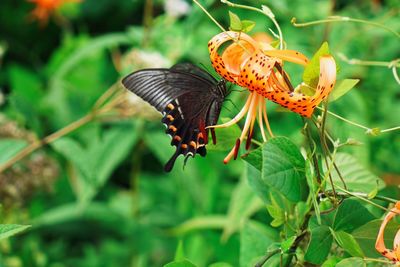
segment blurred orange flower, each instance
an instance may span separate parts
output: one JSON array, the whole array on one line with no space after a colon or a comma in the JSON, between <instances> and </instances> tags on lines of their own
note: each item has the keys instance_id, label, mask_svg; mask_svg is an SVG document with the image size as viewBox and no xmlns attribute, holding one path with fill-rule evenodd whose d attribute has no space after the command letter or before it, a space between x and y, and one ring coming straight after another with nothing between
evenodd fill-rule
<instances>
[{"instance_id":1,"label":"blurred orange flower","mask_svg":"<svg viewBox=\"0 0 400 267\"><path fill-rule=\"evenodd\" d=\"M39 21L40 24L43 25L47 24L50 16L59 8L64 4L68 2L81 2L81 0L26 0L33 3L37 6L32 10L31 15L31 17L35 20Z\"/></svg>"},{"instance_id":2,"label":"blurred orange flower","mask_svg":"<svg viewBox=\"0 0 400 267\"><path fill-rule=\"evenodd\" d=\"M377 238L375 246L376 250L388 259L397 263L399 263L400 261L400 228L398 231L395 236L393 243L393 249L387 249L384 242L384 232L386 227L390 220L392 220L395 215L400 215L400 201L395 204L395 207L390 210L386 215L381 225Z\"/></svg>"}]
</instances>

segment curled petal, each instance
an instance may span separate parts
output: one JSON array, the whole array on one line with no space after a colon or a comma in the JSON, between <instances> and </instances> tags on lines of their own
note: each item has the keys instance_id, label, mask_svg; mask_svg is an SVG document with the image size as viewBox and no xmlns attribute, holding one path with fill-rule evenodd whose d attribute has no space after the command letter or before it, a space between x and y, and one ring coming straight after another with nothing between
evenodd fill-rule
<instances>
[{"instance_id":1,"label":"curled petal","mask_svg":"<svg viewBox=\"0 0 400 267\"><path fill-rule=\"evenodd\" d=\"M275 57L281 59L281 60L291 62L305 66L309 63L309 61L307 57L301 53L294 50L263 50L264 54L271 57Z\"/></svg>"},{"instance_id":2,"label":"curled petal","mask_svg":"<svg viewBox=\"0 0 400 267\"><path fill-rule=\"evenodd\" d=\"M384 241L384 232L386 227L389 222L395 215L399 215L400 213L400 202L397 202L394 208L389 211L385 217L380 227L375 245L376 250L380 253L385 257L392 261L399 262L400 256L399 250L400 240L400 231L398 231L394 239L394 250L388 249L386 247Z\"/></svg>"},{"instance_id":3,"label":"curled petal","mask_svg":"<svg viewBox=\"0 0 400 267\"><path fill-rule=\"evenodd\" d=\"M236 79L239 74L238 70L240 67L238 60L238 56L245 61L254 51L258 49L258 44L251 37L246 34L232 31L223 32L215 36L209 41L208 45L210 56L211 61L214 68L219 74L227 80L231 82L236 83ZM234 41L238 42L229 47L228 53L224 55L224 58L219 55L218 50L224 42Z\"/></svg>"}]
</instances>

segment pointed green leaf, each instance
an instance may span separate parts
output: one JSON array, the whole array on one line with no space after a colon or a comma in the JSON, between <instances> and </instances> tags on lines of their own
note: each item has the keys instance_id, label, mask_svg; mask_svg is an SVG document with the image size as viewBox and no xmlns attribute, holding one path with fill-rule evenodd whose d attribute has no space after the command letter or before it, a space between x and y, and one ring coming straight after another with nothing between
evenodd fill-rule
<instances>
[{"instance_id":1,"label":"pointed green leaf","mask_svg":"<svg viewBox=\"0 0 400 267\"><path fill-rule=\"evenodd\" d=\"M183 242L181 239L178 243L178 244L175 254L174 260L177 261L181 261L185 259L185 256L183 246Z\"/></svg>"},{"instance_id":2,"label":"pointed green leaf","mask_svg":"<svg viewBox=\"0 0 400 267\"><path fill-rule=\"evenodd\" d=\"M359 245L353 236L343 231L336 231L338 232L334 232L334 235L335 239L339 245L341 247L352 256L355 257L364 257L364 255Z\"/></svg>"},{"instance_id":3,"label":"pointed green leaf","mask_svg":"<svg viewBox=\"0 0 400 267\"><path fill-rule=\"evenodd\" d=\"M10 237L19 233L25 230L30 227L30 225L26 225L8 224L0 224L0 240L3 239Z\"/></svg>"},{"instance_id":4,"label":"pointed green leaf","mask_svg":"<svg viewBox=\"0 0 400 267\"><path fill-rule=\"evenodd\" d=\"M330 102L334 101L338 99L344 95L354 87L360 80L358 79L343 79L345 80L338 81L336 84L334 89L331 93L329 99Z\"/></svg>"},{"instance_id":5,"label":"pointed green leaf","mask_svg":"<svg viewBox=\"0 0 400 267\"><path fill-rule=\"evenodd\" d=\"M292 245L296 238L296 236L291 236L291 237L285 240L281 243L281 248L283 252L288 252L288 251Z\"/></svg>"},{"instance_id":6,"label":"pointed green leaf","mask_svg":"<svg viewBox=\"0 0 400 267\"><path fill-rule=\"evenodd\" d=\"M237 31L242 31L243 28L242 23L239 17L234 13L230 11L229 10L230 26L230 30Z\"/></svg>"},{"instance_id":7,"label":"pointed green leaf","mask_svg":"<svg viewBox=\"0 0 400 267\"><path fill-rule=\"evenodd\" d=\"M334 231L342 230L348 232L350 232L355 229L376 218L358 201L351 199L346 199L338 208L334 218L333 227Z\"/></svg>"},{"instance_id":8,"label":"pointed green leaf","mask_svg":"<svg viewBox=\"0 0 400 267\"><path fill-rule=\"evenodd\" d=\"M243 20L241 21L242 25L242 32L246 32L244 33L250 32L255 26L257 24L253 21L247 20Z\"/></svg>"},{"instance_id":9,"label":"pointed green leaf","mask_svg":"<svg viewBox=\"0 0 400 267\"><path fill-rule=\"evenodd\" d=\"M330 54L329 47L327 42L324 42L319 49L313 56L309 63L306 67L303 74L303 81L308 85L314 88L317 87L319 77L320 69L320 57L323 56L328 55Z\"/></svg>"},{"instance_id":10,"label":"pointed green leaf","mask_svg":"<svg viewBox=\"0 0 400 267\"><path fill-rule=\"evenodd\" d=\"M333 238L330 231L328 226L321 226L314 228L311 232L311 240L307 249L305 256L305 261L315 264L322 264L328 256L330 249L332 245Z\"/></svg>"}]
</instances>

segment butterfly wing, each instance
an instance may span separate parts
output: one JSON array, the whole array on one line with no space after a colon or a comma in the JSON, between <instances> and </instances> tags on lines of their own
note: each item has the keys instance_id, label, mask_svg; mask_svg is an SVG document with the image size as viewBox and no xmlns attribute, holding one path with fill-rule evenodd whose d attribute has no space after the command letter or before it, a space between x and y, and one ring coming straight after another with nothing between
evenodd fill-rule
<instances>
[{"instance_id":1,"label":"butterfly wing","mask_svg":"<svg viewBox=\"0 0 400 267\"><path fill-rule=\"evenodd\" d=\"M171 69L147 69L138 71L131 74L124 78L122 82L127 89L133 92L152 105L158 110L163 113L162 121L167 127L166 133L172 137L171 145L176 146L176 150L174 154L164 167L167 172L171 170L177 157L182 154L187 158L190 156L194 157L197 153L203 156L206 154L205 146L208 142L208 131L205 127L216 124L226 92L225 83L218 83L213 77L203 70L194 65L186 63L173 66Z\"/></svg>"}]
</instances>

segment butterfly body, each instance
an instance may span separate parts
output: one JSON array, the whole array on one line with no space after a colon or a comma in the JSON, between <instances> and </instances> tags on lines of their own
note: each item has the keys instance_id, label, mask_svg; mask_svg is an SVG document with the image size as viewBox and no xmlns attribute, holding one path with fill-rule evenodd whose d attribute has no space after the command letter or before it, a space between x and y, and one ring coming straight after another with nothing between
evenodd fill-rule
<instances>
[{"instance_id":1,"label":"butterfly body","mask_svg":"<svg viewBox=\"0 0 400 267\"><path fill-rule=\"evenodd\" d=\"M225 80L218 81L208 73L202 69L192 64L186 63L176 65L168 69L148 69L140 70L130 74L122 80L123 85L129 90L137 95L152 105L163 115L162 122L166 127L166 133L172 137L171 144L176 147L176 151L164 167L165 171L171 170L177 157L182 154L187 159L189 156L194 157L197 153L205 157L209 131L208 126L216 125L222 106L222 104L227 94Z\"/></svg>"}]
</instances>

